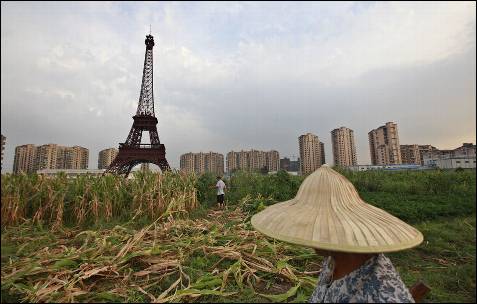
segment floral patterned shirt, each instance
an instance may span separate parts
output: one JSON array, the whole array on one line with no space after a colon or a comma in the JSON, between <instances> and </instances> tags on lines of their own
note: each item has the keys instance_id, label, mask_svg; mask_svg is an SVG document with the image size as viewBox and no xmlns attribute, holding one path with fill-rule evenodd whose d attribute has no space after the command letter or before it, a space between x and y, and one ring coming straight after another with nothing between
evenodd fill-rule
<instances>
[{"instance_id":1,"label":"floral patterned shirt","mask_svg":"<svg viewBox=\"0 0 477 304\"><path fill-rule=\"evenodd\" d=\"M318 280L318 284L309 301L311 303L340 303L355 302L368 303L372 302L377 303L414 303L414 299L405 285L389 259L382 254L379 254L369 259L359 268L339 279L333 281L332 277L334 270L334 260L331 256L325 259L321 273Z\"/></svg>"}]
</instances>

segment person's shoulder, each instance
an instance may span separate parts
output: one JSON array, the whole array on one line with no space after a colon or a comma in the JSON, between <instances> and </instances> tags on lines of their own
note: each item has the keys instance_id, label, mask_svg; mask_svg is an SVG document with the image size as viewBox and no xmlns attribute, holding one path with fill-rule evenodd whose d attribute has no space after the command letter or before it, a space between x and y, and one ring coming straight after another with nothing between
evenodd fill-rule
<instances>
[{"instance_id":1,"label":"person's shoulder","mask_svg":"<svg viewBox=\"0 0 477 304\"><path fill-rule=\"evenodd\" d=\"M379 291L379 297L386 302L392 301L401 302L414 302L412 296L402 280L399 274L388 257L387 257L382 254L380 254L376 261L376 264L372 266L374 266L374 272L371 281L374 282L376 287Z\"/></svg>"}]
</instances>

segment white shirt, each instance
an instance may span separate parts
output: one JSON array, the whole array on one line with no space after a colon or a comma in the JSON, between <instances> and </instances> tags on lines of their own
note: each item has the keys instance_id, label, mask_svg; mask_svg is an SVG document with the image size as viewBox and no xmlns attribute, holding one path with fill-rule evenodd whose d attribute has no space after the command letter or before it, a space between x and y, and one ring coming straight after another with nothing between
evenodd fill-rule
<instances>
[{"instance_id":1,"label":"white shirt","mask_svg":"<svg viewBox=\"0 0 477 304\"><path fill-rule=\"evenodd\" d=\"M226 188L226 187L225 183L221 180L219 180L216 185L217 191L217 195L221 195L224 194L224 188Z\"/></svg>"}]
</instances>

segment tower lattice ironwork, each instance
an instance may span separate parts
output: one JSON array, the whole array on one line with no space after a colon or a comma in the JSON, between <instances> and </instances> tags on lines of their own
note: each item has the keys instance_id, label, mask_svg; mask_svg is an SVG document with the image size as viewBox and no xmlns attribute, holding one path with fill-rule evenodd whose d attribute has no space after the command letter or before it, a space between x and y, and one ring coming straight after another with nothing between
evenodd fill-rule
<instances>
[{"instance_id":1,"label":"tower lattice ironwork","mask_svg":"<svg viewBox=\"0 0 477 304\"><path fill-rule=\"evenodd\" d=\"M105 173L110 173L123 174L127 177L133 167L141 163L153 163L159 166L162 171L167 170L171 170L165 156L165 146L160 143L157 127L158 120L155 116L154 107L153 84L153 52L154 40L152 35L147 35L145 40L146 48L141 89L140 93L139 102L136 114L133 118L134 121L128 136L125 142L119 144L119 152ZM149 131L150 140L150 144L141 144L142 134L143 131Z\"/></svg>"}]
</instances>

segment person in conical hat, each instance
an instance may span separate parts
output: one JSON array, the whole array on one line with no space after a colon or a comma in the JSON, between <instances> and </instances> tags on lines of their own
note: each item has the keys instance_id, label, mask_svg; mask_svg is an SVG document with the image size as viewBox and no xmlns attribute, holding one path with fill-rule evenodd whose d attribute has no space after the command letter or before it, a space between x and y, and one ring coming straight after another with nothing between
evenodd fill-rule
<instances>
[{"instance_id":1,"label":"person in conical hat","mask_svg":"<svg viewBox=\"0 0 477 304\"><path fill-rule=\"evenodd\" d=\"M423 235L416 229L381 209L368 204L362 200L350 181L327 165L323 165L303 181L294 199L270 206L252 217L251 222L254 228L267 236L290 243L314 248L318 254L326 257L318 280L318 284L310 299L310 302L374 302L378 303L401 302L415 302L390 260L383 254L412 248L423 242Z\"/></svg>"}]
</instances>

